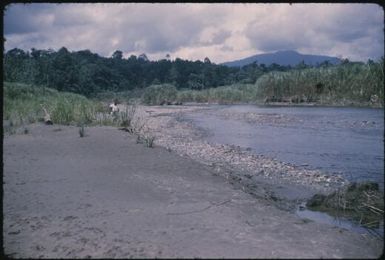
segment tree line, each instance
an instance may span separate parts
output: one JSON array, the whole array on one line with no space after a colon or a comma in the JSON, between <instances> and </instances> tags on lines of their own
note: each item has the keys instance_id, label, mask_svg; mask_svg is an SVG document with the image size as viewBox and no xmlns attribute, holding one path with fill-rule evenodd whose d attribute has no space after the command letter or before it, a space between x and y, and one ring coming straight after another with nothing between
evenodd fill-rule
<instances>
[{"instance_id":1,"label":"tree line","mask_svg":"<svg viewBox=\"0 0 385 260\"><path fill-rule=\"evenodd\" d=\"M210 62L209 58L205 58L203 62L199 60L195 61L189 61L178 58L174 60L164 59L157 61L149 61L145 54L124 58L122 51L116 50L111 57L103 57L88 50L74 51L70 52L63 46L58 51L33 49L26 51L16 48L5 53L3 61L4 71L4 81L25 83L45 86L59 90L81 94L89 97L98 93L130 91L136 89L143 89L151 85L166 84L174 85L177 89L200 90L239 83L248 84L254 84L260 76L270 71L287 71L294 68L288 66L281 66L277 64L266 65L254 63L240 68L220 65ZM305 63L300 63L295 68L299 69L309 67ZM321 66L332 66L326 63Z\"/></svg>"}]
</instances>

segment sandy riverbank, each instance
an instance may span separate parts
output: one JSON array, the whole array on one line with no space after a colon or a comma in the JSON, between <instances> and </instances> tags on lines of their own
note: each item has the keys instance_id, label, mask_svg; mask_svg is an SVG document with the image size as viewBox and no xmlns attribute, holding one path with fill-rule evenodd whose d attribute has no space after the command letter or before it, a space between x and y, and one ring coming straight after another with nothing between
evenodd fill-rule
<instances>
[{"instance_id":1,"label":"sandy riverbank","mask_svg":"<svg viewBox=\"0 0 385 260\"><path fill-rule=\"evenodd\" d=\"M288 211L279 209L273 202L279 201L278 182L286 183L290 178L273 176L284 167L297 171L296 167L265 158L250 158L235 148L213 146L200 141L200 133L192 128L188 122L179 122L175 116L168 115L174 108L152 108L143 108L148 111L148 127L157 136L153 150L135 142L135 137L111 127L86 127L86 137L80 139L77 127L30 125L28 134L15 134L4 138L3 151L4 170L3 227L4 249L6 254L13 257L52 258L106 257L111 258L147 257L152 258L176 257L287 258L295 257L304 258L376 258L382 253L382 242L372 237L301 219ZM307 182L291 181L293 187L309 187L309 194L315 189L324 189L321 180L311 172L303 172L310 175ZM245 176L254 172L240 169L255 160L251 167L262 167L264 171L249 178ZM255 196L244 192L247 183L236 178L253 179ZM292 189L293 200L301 197ZM225 154L229 156L224 164L223 158ZM272 182L264 182L256 176Z\"/></svg>"}]
</instances>

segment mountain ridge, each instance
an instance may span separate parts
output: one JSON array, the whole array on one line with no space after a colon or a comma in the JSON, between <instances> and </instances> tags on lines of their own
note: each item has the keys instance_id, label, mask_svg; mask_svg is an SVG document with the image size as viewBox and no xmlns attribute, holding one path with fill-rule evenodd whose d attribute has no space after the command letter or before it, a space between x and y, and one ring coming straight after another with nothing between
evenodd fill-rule
<instances>
[{"instance_id":1,"label":"mountain ridge","mask_svg":"<svg viewBox=\"0 0 385 260\"><path fill-rule=\"evenodd\" d=\"M315 66L325 61L331 62L329 63L333 64L337 64L341 62L340 58L329 56L324 55L302 54L293 50L282 50L276 52L259 54L248 57L238 60L221 63L223 65L230 67L240 67L256 62L259 64L264 64L267 66L275 63L279 65L285 66L289 65L294 66L303 61L306 64Z\"/></svg>"}]
</instances>

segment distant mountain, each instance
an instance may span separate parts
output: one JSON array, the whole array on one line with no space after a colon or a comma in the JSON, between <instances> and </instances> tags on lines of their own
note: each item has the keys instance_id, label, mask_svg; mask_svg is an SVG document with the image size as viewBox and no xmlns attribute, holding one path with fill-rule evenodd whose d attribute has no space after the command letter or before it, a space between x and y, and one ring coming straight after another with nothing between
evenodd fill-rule
<instances>
[{"instance_id":1,"label":"distant mountain","mask_svg":"<svg viewBox=\"0 0 385 260\"><path fill-rule=\"evenodd\" d=\"M328 61L333 64L337 64L340 63L340 59L336 57L325 56L321 55L316 55L302 54L295 51L289 50L284 51L278 51L274 53L270 53L260 54L249 57L239 60L222 63L221 65L225 65L231 67L240 67L256 62L259 64L264 64L267 66L273 63L285 66L289 65L294 66L303 61L308 65L316 65L325 61Z\"/></svg>"}]
</instances>

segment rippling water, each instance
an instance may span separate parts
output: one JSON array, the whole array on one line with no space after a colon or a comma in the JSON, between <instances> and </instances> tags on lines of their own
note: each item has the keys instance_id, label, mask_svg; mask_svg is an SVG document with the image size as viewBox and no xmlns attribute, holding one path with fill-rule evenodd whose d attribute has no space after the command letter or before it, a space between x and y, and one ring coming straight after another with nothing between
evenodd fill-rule
<instances>
[{"instance_id":1,"label":"rippling water","mask_svg":"<svg viewBox=\"0 0 385 260\"><path fill-rule=\"evenodd\" d=\"M354 181L360 181L367 180L379 182L383 188L384 176L384 109L358 108L314 107L266 107L247 105L234 105L232 106L212 106L210 110L191 113L186 116L199 127L204 129L209 133L206 140L216 143L238 145L244 148L251 148L255 153L262 154L287 162L313 169L320 169L332 174L339 173L349 180Z\"/></svg>"}]
</instances>

